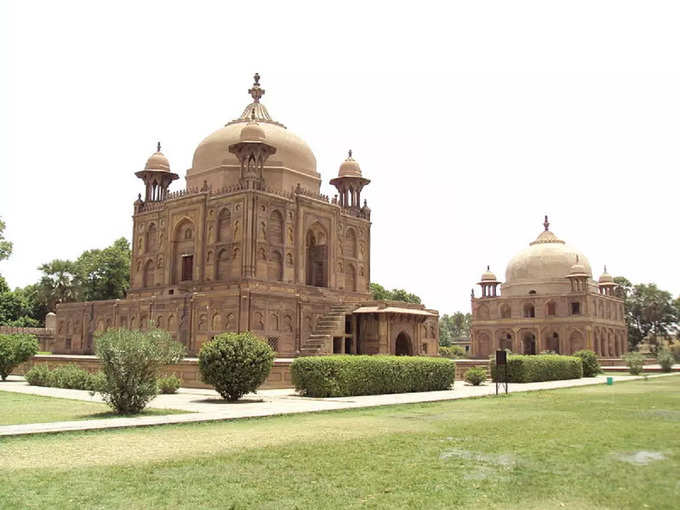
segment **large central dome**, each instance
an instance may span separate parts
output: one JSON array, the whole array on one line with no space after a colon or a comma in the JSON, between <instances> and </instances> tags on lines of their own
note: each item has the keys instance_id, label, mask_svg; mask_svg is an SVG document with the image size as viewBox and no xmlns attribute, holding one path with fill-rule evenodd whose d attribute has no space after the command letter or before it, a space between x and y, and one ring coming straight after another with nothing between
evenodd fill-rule
<instances>
[{"instance_id":1,"label":"large central dome","mask_svg":"<svg viewBox=\"0 0 680 510\"><path fill-rule=\"evenodd\" d=\"M309 146L300 138L290 131L282 124L273 120L260 100L265 91L259 86L259 75L255 74L255 82L249 92L253 99L252 103L247 106L240 117L230 122L207 137L199 144L194 153L192 167L187 172L187 187L200 187L205 181L215 189L236 184L238 180L240 164L236 156L228 151L228 147L240 141L241 130L248 122L255 120L264 131L266 143L275 147L276 151L266 162L264 167L267 186L288 191L298 183L307 189L318 191L320 186L320 177L316 170L316 159Z\"/></svg>"},{"instance_id":2,"label":"large central dome","mask_svg":"<svg viewBox=\"0 0 680 510\"><path fill-rule=\"evenodd\" d=\"M546 218L545 229L529 247L521 251L511 259L507 266L505 280L502 288L504 295L522 295L534 291L539 294L552 292L561 287L568 288L570 285L567 276L575 264L580 264L590 279L592 279L592 272L589 262L583 253L567 244L548 229L549 225Z\"/></svg>"}]
</instances>

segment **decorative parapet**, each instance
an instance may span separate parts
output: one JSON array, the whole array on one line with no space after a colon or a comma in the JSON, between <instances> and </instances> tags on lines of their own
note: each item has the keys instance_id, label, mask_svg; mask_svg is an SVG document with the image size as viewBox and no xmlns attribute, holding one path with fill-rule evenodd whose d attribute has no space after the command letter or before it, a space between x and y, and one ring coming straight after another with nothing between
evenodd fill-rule
<instances>
[{"instance_id":1,"label":"decorative parapet","mask_svg":"<svg viewBox=\"0 0 680 510\"><path fill-rule=\"evenodd\" d=\"M301 195L310 198L328 203L330 203L330 200L328 196L304 188L298 184L294 189L293 194L296 195Z\"/></svg>"}]
</instances>

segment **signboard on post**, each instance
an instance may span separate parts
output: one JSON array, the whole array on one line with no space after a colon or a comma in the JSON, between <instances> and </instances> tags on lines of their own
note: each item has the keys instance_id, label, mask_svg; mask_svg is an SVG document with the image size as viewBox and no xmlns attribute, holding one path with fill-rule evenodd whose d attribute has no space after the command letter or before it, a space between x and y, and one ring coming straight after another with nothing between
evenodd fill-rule
<instances>
[{"instance_id":1,"label":"signboard on post","mask_svg":"<svg viewBox=\"0 0 680 510\"><path fill-rule=\"evenodd\" d=\"M504 350L496 350L496 368L495 372L496 386L496 396L499 392L499 385L504 385L506 395L508 392L507 365L507 352Z\"/></svg>"}]
</instances>

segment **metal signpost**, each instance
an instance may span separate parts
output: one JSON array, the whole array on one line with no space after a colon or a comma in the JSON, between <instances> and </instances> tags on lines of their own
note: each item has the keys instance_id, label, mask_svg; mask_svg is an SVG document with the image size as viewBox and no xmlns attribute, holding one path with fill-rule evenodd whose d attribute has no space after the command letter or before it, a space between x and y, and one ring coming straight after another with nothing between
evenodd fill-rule
<instances>
[{"instance_id":1,"label":"metal signpost","mask_svg":"<svg viewBox=\"0 0 680 510\"><path fill-rule=\"evenodd\" d=\"M504 385L506 395L508 392L507 363L507 352L504 350L497 350L496 353L496 395L500 394L499 393L499 385Z\"/></svg>"}]
</instances>

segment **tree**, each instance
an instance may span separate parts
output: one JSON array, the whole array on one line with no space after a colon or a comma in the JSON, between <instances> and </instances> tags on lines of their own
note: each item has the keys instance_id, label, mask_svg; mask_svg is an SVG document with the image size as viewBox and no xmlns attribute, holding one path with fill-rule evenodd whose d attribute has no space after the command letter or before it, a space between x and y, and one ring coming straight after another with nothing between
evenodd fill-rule
<instances>
[{"instance_id":1,"label":"tree","mask_svg":"<svg viewBox=\"0 0 680 510\"><path fill-rule=\"evenodd\" d=\"M98 249L88 250L82 253L74 264L75 273L74 278L79 300L89 301L125 298L129 286L130 278L130 266L131 252L129 242L124 238L119 238L110 246L102 250Z\"/></svg>"},{"instance_id":2,"label":"tree","mask_svg":"<svg viewBox=\"0 0 680 510\"><path fill-rule=\"evenodd\" d=\"M43 275L38 283L38 293L40 301L51 311L55 310L56 304L77 301L78 294L75 282L76 276L75 264L71 261L56 259L48 263L42 265L38 268L43 272Z\"/></svg>"},{"instance_id":3,"label":"tree","mask_svg":"<svg viewBox=\"0 0 680 510\"><path fill-rule=\"evenodd\" d=\"M374 300L383 300L400 301L410 303L421 304L421 300L420 297L403 289L392 289L391 291L386 289L381 285L377 283L370 283L370 289Z\"/></svg>"},{"instance_id":4,"label":"tree","mask_svg":"<svg viewBox=\"0 0 680 510\"><path fill-rule=\"evenodd\" d=\"M471 313L456 312L451 315L444 314L439 320L439 331L440 345L449 346L455 340L459 338L467 338L470 334L470 329Z\"/></svg>"},{"instance_id":5,"label":"tree","mask_svg":"<svg viewBox=\"0 0 680 510\"><path fill-rule=\"evenodd\" d=\"M666 336L673 332L679 319L678 310L670 293L660 289L654 283L632 285L630 281L622 277L616 277L615 281L625 293L624 301L625 317L627 323L629 344L631 349L637 349L640 343L647 339L655 347L659 336Z\"/></svg>"},{"instance_id":6,"label":"tree","mask_svg":"<svg viewBox=\"0 0 680 510\"><path fill-rule=\"evenodd\" d=\"M95 341L96 354L101 360L105 377L97 391L102 394L103 400L119 414L138 414L158 393L157 379L163 366L179 362L185 352L183 345L173 339L168 332L155 329L147 331L132 331L123 329L105 331Z\"/></svg>"},{"instance_id":7,"label":"tree","mask_svg":"<svg viewBox=\"0 0 680 510\"><path fill-rule=\"evenodd\" d=\"M90 301L125 298L129 286L131 253L129 242L124 238L120 238L107 248L87 250L80 255L76 261L62 260L57 259L39 267L43 275L34 290L37 302L46 311L54 311L57 304L76 301Z\"/></svg>"},{"instance_id":8,"label":"tree","mask_svg":"<svg viewBox=\"0 0 680 510\"><path fill-rule=\"evenodd\" d=\"M12 252L13 246L12 242L5 240L4 232L6 225L0 218L0 261L6 259L10 256Z\"/></svg>"},{"instance_id":9,"label":"tree","mask_svg":"<svg viewBox=\"0 0 680 510\"><path fill-rule=\"evenodd\" d=\"M4 381L14 368L37 353L39 346L36 337L32 335L21 333L15 334L0 334L0 378Z\"/></svg>"}]
</instances>

